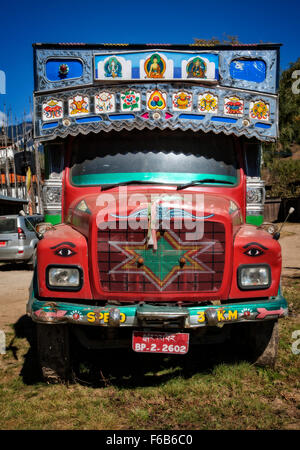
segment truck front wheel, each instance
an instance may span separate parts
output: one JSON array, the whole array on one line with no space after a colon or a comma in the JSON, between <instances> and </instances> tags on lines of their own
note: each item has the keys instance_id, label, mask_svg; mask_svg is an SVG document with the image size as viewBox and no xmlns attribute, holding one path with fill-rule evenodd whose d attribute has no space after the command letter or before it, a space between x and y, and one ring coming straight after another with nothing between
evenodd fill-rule
<instances>
[{"instance_id":1,"label":"truck front wheel","mask_svg":"<svg viewBox=\"0 0 300 450\"><path fill-rule=\"evenodd\" d=\"M69 331L67 325L37 324L37 346L38 358L43 378L47 383L64 383L70 380L70 363L69 340Z\"/></svg>"},{"instance_id":2,"label":"truck front wheel","mask_svg":"<svg viewBox=\"0 0 300 450\"><path fill-rule=\"evenodd\" d=\"M232 338L231 343L238 353L240 357L258 366L274 368L277 356L279 338L278 329L278 320L269 320L264 322L253 322L237 324L232 326Z\"/></svg>"},{"instance_id":3,"label":"truck front wheel","mask_svg":"<svg viewBox=\"0 0 300 450\"><path fill-rule=\"evenodd\" d=\"M252 359L255 364L260 366L274 368L277 356L278 348L279 337L278 328L278 320L272 320L261 323L257 323L257 322L249 324L250 325L249 334L249 341Z\"/></svg>"}]
</instances>

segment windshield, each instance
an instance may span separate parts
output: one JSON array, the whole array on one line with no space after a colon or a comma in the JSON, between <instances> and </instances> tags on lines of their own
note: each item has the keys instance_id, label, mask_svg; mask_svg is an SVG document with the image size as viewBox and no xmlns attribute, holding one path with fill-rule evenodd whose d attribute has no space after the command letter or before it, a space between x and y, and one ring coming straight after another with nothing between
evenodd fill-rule
<instances>
[{"instance_id":1,"label":"windshield","mask_svg":"<svg viewBox=\"0 0 300 450\"><path fill-rule=\"evenodd\" d=\"M0 217L0 234L13 233L17 233L17 226L16 219L14 218Z\"/></svg>"},{"instance_id":2,"label":"windshield","mask_svg":"<svg viewBox=\"0 0 300 450\"><path fill-rule=\"evenodd\" d=\"M176 184L210 178L221 181L228 181L234 184L237 182L237 164L232 137L224 135L217 135L178 131L145 130L141 131L103 133L101 136L79 136L74 140L71 167L71 182L77 186L97 185L127 182L131 180L136 180Z\"/></svg>"}]
</instances>

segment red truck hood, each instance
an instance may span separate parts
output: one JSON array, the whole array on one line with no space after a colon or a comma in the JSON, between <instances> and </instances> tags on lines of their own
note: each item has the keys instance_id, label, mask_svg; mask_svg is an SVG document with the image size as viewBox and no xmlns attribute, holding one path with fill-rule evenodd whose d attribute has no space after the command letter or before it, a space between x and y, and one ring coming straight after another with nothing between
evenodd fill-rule
<instances>
[{"instance_id":1,"label":"red truck hood","mask_svg":"<svg viewBox=\"0 0 300 450\"><path fill-rule=\"evenodd\" d=\"M156 204L162 215L167 216L169 210L175 209L176 217L190 218L196 220L205 220L214 216L224 221L232 222L232 218L237 216L241 219L241 212L237 204L230 199L220 195L212 194L190 194L185 193L165 194L149 194L133 193L131 196L127 193L122 193L120 188L120 192L112 193L105 192L98 194L91 194L80 198L71 204L67 217L69 222L82 230L82 226L87 219L91 222L95 217L98 224L102 221L115 220L128 220L138 217L142 218L147 216L146 212L150 206ZM81 214L88 211L90 217Z\"/></svg>"},{"instance_id":2,"label":"red truck hood","mask_svg":"<svg viewBox=\"0 0 300 450\"><path fill-rule=\"evenodd\" d=\"M230 264L226 263L232 258L234 228L241 224L241 211L233 201L222 196L208 194L196 196L189 193L162 194L154 196L150 194L135 194L129 198L124 192L105 192L99 195L90 195L79 199L71 205L67 218L69 223L88 238L90 261L93 273L94 296L99 299L112 297L120 301L132 301L134 296L139 297L134 300L153 301L194 299L204 294L208 300L227 295L228 287L226 281L230 275Z\"/></svg>"}]
</instances>

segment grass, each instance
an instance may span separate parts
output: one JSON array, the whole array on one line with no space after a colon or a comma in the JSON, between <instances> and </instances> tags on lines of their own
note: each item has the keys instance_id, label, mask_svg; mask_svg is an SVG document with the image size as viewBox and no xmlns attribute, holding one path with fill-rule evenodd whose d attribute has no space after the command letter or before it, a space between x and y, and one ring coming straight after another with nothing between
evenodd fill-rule
<instances>
[{"instance_id":1,"label":"grass","mask_svg":"<svg viewBox=\"0 0 300 450\"><path fill-rule=\"evenodd\" d=\"M135 355L113 352L111 358L115 357L113 373L105 372L105 376L98 385L90 385L82 383L66 386L60 385L46 385L37 379L26 377L26 372L34 371L30 345L26 337L16 337L13 330L7 335L7 342L11 344L6 354L0 356L0 429L95 429L108 430L135 429L178 430L199 429L204 430L233 429L300 429L300 396L299 392L300 354L296 355L292 353L292 331L300 329L300 282L290 282L282 289L289 302L291 315L287 318L280 320L280 342L277 366L274 370L255 367L244 361L225 361L221 354L216 359L208 353L208 359L198 351L183 357L174 358L158 357L139 359L139 355Z\"/></svg>"}]
</instances>

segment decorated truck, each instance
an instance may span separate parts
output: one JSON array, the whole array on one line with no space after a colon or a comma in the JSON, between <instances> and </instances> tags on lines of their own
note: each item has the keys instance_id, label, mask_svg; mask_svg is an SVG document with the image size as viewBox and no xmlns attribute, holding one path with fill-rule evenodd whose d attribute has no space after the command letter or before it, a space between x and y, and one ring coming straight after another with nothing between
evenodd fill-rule
<instances>
[{"instance_id":1,"label":"decorated truck","mask_svg":"<svg viewBox=\"0 0 300 450\"><path fill-rule=\"evenodd\" d=\"M279 44L197 46L193 45L139 44L34 44L34 138L44 146L46 174L43 190L46 221L51 224L37 245L37 260L26 311L37 325L37 352L45 381L63 381L72 378L72 353L76 352L76 345L98 349L125 347L131 352L185 355L191 346L224 341L233 346L239 342L255 364L274 366L278 342L278 319L288 315L287 303L280 291L281 253L277 235L263 223L264 184L260 177L262 143L274 142L278 134L278 104Z\"/></svg>"}]
</instances>

